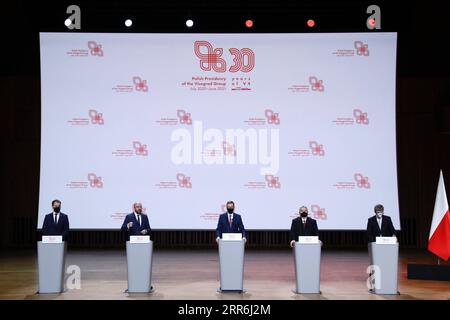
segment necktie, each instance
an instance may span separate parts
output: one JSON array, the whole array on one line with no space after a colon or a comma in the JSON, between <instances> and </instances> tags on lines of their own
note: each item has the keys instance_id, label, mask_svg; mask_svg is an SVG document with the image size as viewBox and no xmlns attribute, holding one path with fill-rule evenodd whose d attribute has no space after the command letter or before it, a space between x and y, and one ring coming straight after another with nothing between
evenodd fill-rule
<instances>
[{"instance_id":1,"label":"necktie","mask_svg":"<svg viewBox=\"0 0 450 320\"><path fill-rule=\"evenodd\" d=\"M54 223L56 226L57 222L57 214L55 214L54 217Z\"/></svg>"},{"instance_id":2,"label":"necktie","mask_svg":"<svg viewBox=\"0 0 450 320\"><path fill-rule=\"evenodd\" d=\"M230 214L229 217L229 225L231 229L232 223L232 219Z\"/></svg>"}]
</instances>

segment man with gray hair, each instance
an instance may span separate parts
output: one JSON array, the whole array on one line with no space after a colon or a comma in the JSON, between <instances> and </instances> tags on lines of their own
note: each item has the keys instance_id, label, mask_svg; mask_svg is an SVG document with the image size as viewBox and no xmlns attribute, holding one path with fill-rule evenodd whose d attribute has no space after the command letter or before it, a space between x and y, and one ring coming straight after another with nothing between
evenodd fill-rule
<instances>
[{"instance_id":1,"label":"man with gray hair","mask_svg":"<svg viewBox=\"0 0 450 320\"><path fill-rule=\"evenodd\" d=\"M120 230L128 232L128 238L132 235L147 235L151 236L151 230L148 217L143 212L142 204L136 201L133 205L133 212L127 215Z\"/></svg>"},{"instance_id":2,"label":"man with gray hair","mask_svg":"<svg viewBox=\"0 0 450 320\"><path fill-rule=\"evenodd\" d=\"M388 216L384 215L384 208L382 204L377 204L374 208L375 215L368 219L367 228L367 234L368 242L375 242L377 237L387 237L396 236L396 231L393 225L391 218Z\"/></svg>"}]
</instances>

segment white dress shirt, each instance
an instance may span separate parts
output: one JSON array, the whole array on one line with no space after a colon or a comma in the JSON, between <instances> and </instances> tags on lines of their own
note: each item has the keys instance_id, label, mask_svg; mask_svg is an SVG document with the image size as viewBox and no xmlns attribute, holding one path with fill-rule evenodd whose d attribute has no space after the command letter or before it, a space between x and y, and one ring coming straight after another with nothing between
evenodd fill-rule
<instances>
[{"instance_id":1,"label":"white dress shirt","mask_svg":"<svg viewBox=\"0 0 450 320\"><path fill-rule=\"evenodd\" d=\"M141 213L139 218L139 215L135 212L134 212L136 220L139 224L141 227L142 223L142 215Z\"/></svg>"},{"instance_id":2,"label":"white dress shirt","mask_svg":"<svg viewBox=\"0 0 450 320\"><path fill-rule=\"evenodd\" d=\"M56 224L58 224L60 216L60 213L53 212L53 217L52 215L54 223L55 221L55 215L56 217Z\"/></svg>"},{"instance_id":3,"label":"white dress shirt","mask_svg":"<svg viewBox=\"0 0 450 320\"><path fill-rule=\"evenodd\" d=\"M380 229L381 231L382 221L382 217L377 217L377 218L378 225Z\"/></svg>"},{"instance_id":4,"label":"white dress shirt","mask_svg":"<svg viewBox=\"0 0 450 320\"><path fill-rule=\"evenodd\" d=\"M228 221L230 224L230 220L232 224L233 221L233 213L229 214L231 213L228 213Z\"/></svg>"}]
</instances>

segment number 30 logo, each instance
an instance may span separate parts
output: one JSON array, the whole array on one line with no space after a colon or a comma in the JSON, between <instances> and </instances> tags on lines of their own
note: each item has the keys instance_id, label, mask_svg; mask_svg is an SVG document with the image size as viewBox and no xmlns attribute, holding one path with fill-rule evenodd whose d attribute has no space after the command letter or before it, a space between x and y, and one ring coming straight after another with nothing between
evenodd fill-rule
<instances>
[{"instance_id":1,"label":"number 30 logo","mask_svg":"<svg viewBox=\"0 0 450 320\"><path fill-rule=\"evenodd\" d=\"M200 60L200 68L205 71L225 72L227 69L227 62L222 58L223 52L223 48L214 48L208 41L196 41L194 44L194 51L196 55ZM233 59L234 64L227 70L234 73L239 71L247 73L251 71L255 65L255 54L251 49L247 48L238 49L236 48L230 48L229 51L234 58Z\"/></svg>"}]
</instances>

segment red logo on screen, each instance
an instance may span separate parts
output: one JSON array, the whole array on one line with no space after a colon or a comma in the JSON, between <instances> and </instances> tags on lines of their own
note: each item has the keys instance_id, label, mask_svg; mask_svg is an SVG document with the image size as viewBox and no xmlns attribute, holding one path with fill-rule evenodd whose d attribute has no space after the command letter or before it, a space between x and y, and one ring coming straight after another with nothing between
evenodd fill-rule
<instances>
[{"instance_id":1,"label":"red logo on screen","mask_svg":"<svg viewBox=\"0 0 450 320\"><path fill-rule=\"evenodd\" d=\"M190 125L192 124L191 113L188 113L184 110L177 110L177 115L181 124L185 124Z\"/></svg>"},{"instance_id":2,"label":"red logo on screen","mask_svg":"<svg viewBox=\"0 0 450 320\"><path fill-rule=\"evenodd\" d=\"M103 114L96 111L97 110L92 109L90 110L89 111L89 116L91 120L91 123L94 124L103 125L104 123Z\"/></svg>"},{"instance_id":3,"label":"red logo on screen","mask_svg":"<svg viewBox=\"0 0 450 320\"><path fill-rule=\"evenodd\" d=\"M229 51L234 57L233 59L234 65L229 68L230 73L231 72L236 72L240 71L246 73L250 72L254 67L255 65L255 57L254 53L251 49L247 48L238 49L236 48L230 48ZM246 65L245 61L247 61ZM247 58L246 60L244 59Z\"/></svg>"},{"instance_id":4,"label":"red logo on screen","mask_svg":"<svg viewBox=\"0 0 450 320\"><path fill-rule=\"evenodd\" d=\"M200 66L201 70L206 71L225 72L227 69L227 62L222 58L223 52L223 48L215 48L207 41L194 41L194 51L196 55L200 60ZM246 73L251 71L255 65L255 56L253 51L248 48L236 49L238 48L230 48L229 51L233 58L234 65L231 66L228 71L234 73L240 71ZM203 52L201 50L203 49L207 49Z\"/></svg>"},{"instance_id":5,"label":"red logo on screen","mask_svg":"<svg viewBox=\"0 0 450 320\"><path fill-rule=\"evenodd\" d=\"M369 121L367 112L363 112L362 110L358 109L354 109L353 112L353 114L355 118L357 124L361 124L365 125L369 124Z\"/></svg>"},{"instance_id":6,"label":"red logo on screen","mask_svg":"<svg viewBox=\"0 0 450 320\"><path fill-rule=\"evenodd\" d=\"M90 50L90 54L93 56L103 56L103 54L102 45L98 44L94 41L88 41L88 46Z\"/></svg>"},{"instance_id":7,"label":"red logo on screen","mask_svg":"<svg viewBox=\"0 0 450 320\"><path fill-rule=\"evenodd\" d=\"M142 78L138 76L134 76L133 79L133 83L135 87L135 90L138 91L147 92L148 90L147 80L143 80Z\"/></svg>"},{"instance_id":8,"label":"red logo on screen","mask_svg":"<svg viewBox=\"0 0 450 320\"><path fill-rule=\"evenodd\" d=\"M95 173L89 173L88 175L88 179L91 187L94 188L103 188L103 184L102 179L101 177L96 175Z\"/></svg>"},{"instance_id":9,"label":"red logo on screen","mask_svg":"<svg viewBox=\"0 0 450 320\"><path fill-rule=\"evenodd\" d=\"M218 48L214 49L210 43L206 41L195 41L194 46L194 51L196 55L200 60L200 66L201 70L205 71L209 71L213 70L217 72L226 72L226 64L225 60L221 57L223 53L223 48ZM201 48L206 48L206 53L201 53Z\"/></svg>"},{"instance_id":10,"label":"red logo on screen","mask_svg":"<svg viewBox=\"0 0 450 320\"><path fill-rule=\"evenodd\" d=\"M279 113L276 113L274 112L270 109L266 109L265 111L265 115L268 123L271 124L279 125L280 124Z\"/></svg>"},{"instance_id":11,"label":"red logo on screen","mask_svg":"<svg viewBox=\"0 0 450 320\"><path fill-rule=\"evenodd\" d=\"M179 173L176 175L176 179L178 180L179 187L184 188L192 188L192 184L190 180L190 177L183 175L185 174Z\"/></svg>"},{"instance_id":12,"label":"red logo on screen","mask_svg":"<svg viewBox=\"0 0 450 320\"><path fill-rule=\"evenodd\" d=\"M138 141L134 141L133 143L133 147L135 151L135 154L141 156L147 156L148 154L147 145L142 143Z\"/></svg>"},{"instance_id":13,"label":"red logo on screen","mask_svg":"<svg viewBox=\"0 0 450 320\"><path fill-rule=\"evenodd\" d=\"M323 80L319 80L318 78L314 76L310 76L309 78L309 82L313 91L316 91L323 92L324 90Z\"/></svg>"},{"instance_id":14,"label":"red logo on screen","mask_svg":"<svg viewBox=\"0 0 450 320\"><path fill-rule=\"evenodd\" d=\"M225 141L223 141L223 152L225 156L236 156L236 148L234 144L233 145Z\"/></svg>"},{"instance_id":15,"label":"red logo on screen","mask_svg":"<svg viewBox=\"0 0 450 320\"><path fill-rule=\"evenodd\" d=\"M368 44L365 44L361 41L355 41L354 44L354 46L356 50L357 55L364 56L369 56L370 54L368 47Z\"/></svg>"},{"instance_id":16,"label":"red logo on screen","mask_svg":"<svg viewBox=\"0 0 450 320\"><path fill-rule=\"evenodd\" d=\"M354 178L356 182L358 188L362 188L369 189L370 187L370 183L368 177L366 177L359 173L355 173L357 174L354 174Z\"/></svg>"},{"instance_id":17,"label":"red logo on screen","mask_svg":"<svg viewBox=\"0 0 450 320\"><path fill-rule=\"evenodd\" d=\"M314 218L318 219L325 220L327 219L327 215L325 212L325 208L322 208L318 205L311 205L311 210L314 216Z\"/></svg>"},{"instance_id":18,"label":"red logo on screen","mask_svg":"<svg viewBox=\"0 0 450 320\"><path fill-rule=\"evenodd\" d=\"M311 150L312 155L323 156L325 155L325 150L324 152L323 144L320 144L315 141L310 141L309 144L309 146Z\"/></svg>"},{"instance_id":19,"label":"red logo on screen","mask_svg":"<svg viewBox=\"0 0 450 320\"><path fill-rule=\"evenodd\" d=\"M279 177L277 177L273 175L266 175L265 178L267 185L270 188L280 188L281 186L280 182L279 181Z\"/></svg>"}]
</instances>

